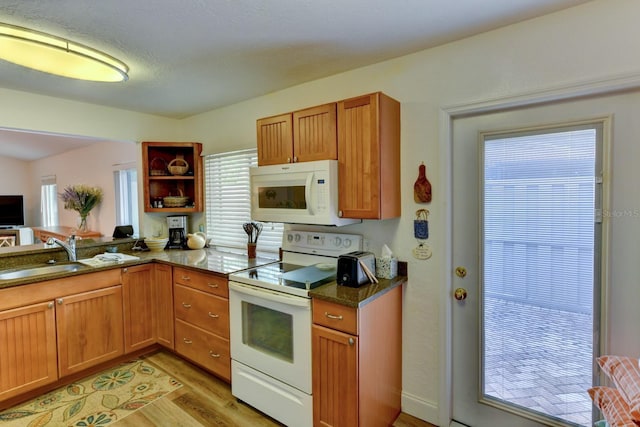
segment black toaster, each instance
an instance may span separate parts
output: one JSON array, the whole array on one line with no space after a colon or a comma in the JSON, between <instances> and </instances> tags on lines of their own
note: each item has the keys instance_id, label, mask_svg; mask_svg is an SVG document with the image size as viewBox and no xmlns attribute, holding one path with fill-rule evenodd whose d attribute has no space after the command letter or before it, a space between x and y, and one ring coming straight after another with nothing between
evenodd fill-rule
<instances>
[{"instance_id":1,"label":"black toaster","mask_svg":"<svg viewBox=\"0 0 640 427\"><path fill-rule=\"evenodd\" d=\"M337 274L336 280L338 284L351 287L358 287L369 283L370 281L364 270L360 264L360 262L364 263L373 274L375 271L375 257L373 253L360 251L356 251L345 254L339 256L337 264Z\"/></svg>"}]
</instances>

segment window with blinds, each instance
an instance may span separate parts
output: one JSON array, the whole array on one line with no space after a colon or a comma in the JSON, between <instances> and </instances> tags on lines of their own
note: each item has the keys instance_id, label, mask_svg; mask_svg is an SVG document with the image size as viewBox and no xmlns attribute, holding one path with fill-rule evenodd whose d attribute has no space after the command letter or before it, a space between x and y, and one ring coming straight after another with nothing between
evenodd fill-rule
<instances>
[{"instance_id":1,"label":"window with blinds","mask_svg":"<svg viewBox=\"0 0 640 427\"><path fill-rule=\"evenodd\" d=\"M249 168L257 165L257 149L247 149L238 151L209 155L205 156L204 162L205 168L205 182L206 232L217 247L239 248L246 249L247 237L243 229L243 224L251 221L250 202L250 181ZM283 229L283 223L266 223L257 243L258 251L278 252L281 245Z\"/></svg>"}]
</instances>

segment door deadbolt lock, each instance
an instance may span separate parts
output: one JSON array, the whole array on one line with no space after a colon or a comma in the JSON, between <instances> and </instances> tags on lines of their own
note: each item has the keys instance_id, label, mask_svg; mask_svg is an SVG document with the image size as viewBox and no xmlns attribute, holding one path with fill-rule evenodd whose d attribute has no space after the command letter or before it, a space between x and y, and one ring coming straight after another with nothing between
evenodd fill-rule
<instances>
[{"instance_id":1,"label":"door deadbolt lock","mask_svg":"<svg viewBox=\"0 0 640 427\"><path fill-rule=\"evenodd\" d=\"M455 272L456 276L462 278L466 277L467 273L467 271L465 267L459 266L457 268L456 266Z\"/></svg>"}]
</instances>

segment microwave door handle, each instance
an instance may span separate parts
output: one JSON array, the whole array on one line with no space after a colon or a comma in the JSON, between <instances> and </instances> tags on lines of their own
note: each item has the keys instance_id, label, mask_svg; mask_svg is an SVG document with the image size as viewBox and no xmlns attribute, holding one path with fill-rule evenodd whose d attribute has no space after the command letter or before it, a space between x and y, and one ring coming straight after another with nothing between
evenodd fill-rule
<instances>
[{"instance_id":1,"label":"microwave door handle","mask_svg":"<svg viewBox=\"0 0 640 427\"><path fill-rule=\"evenodd\" d=\"M307 210L310 215L314 215L311 202L311 186L313 181L314 173L312 172L307 175L307 177L305 187L305 196L307 208Z\"/></svg>"}]
</instances>

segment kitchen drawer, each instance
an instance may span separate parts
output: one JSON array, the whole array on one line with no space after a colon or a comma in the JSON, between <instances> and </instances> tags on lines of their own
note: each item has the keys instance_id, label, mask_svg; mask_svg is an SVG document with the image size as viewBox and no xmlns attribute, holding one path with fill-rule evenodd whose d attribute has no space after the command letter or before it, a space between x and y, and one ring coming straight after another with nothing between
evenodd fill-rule
<instances>
[{"instance_id":1,"label":"kitchen drawer","mask_svg":"<svg viewBox=\"0 0 640 427\"><path fill-rule=\"evenodd\" d=\"M357 315L357 309L338 304L332 303L324 300L312 299L313 309L313 323L344 332L355 335L358 335Z\"/></svg>"},{"instance_id":2,"label":"kitchen drawer","mask_svg":"<svg viewBox=\"0 0 640 427\"><path fill-rule=\"evenodd\" d=\"M173 273L174 283L176 283L194 288L226 298L228 298L228 291L227 278L211 274L197 272L192 270L176 267L174 267Z\"/></svg>"},{"instance_id":3,"label":"kitchen drawer","mask_svg":"<svg viewBox=\"0 0 640 427\"><path fill-rule=\"evenodd\" d=\"M194 362L229 382L231 377L230 366L231 362L229 341L176 318L175 327L176 338L175 343L175 349L177 353Z\"/></svg>"},{"instance_id":4,"label":"kitchen drawer","mask_svg":"<svg viewBox=\"0 0 640 427\"><path fill-rule=\"evenodd\" d=\"M228 300L214 295L184 286L176 284L174 287L174 295L175 317L202 328L225 338L229 338L229 307Z\"/></svg>"}]
</instances>

